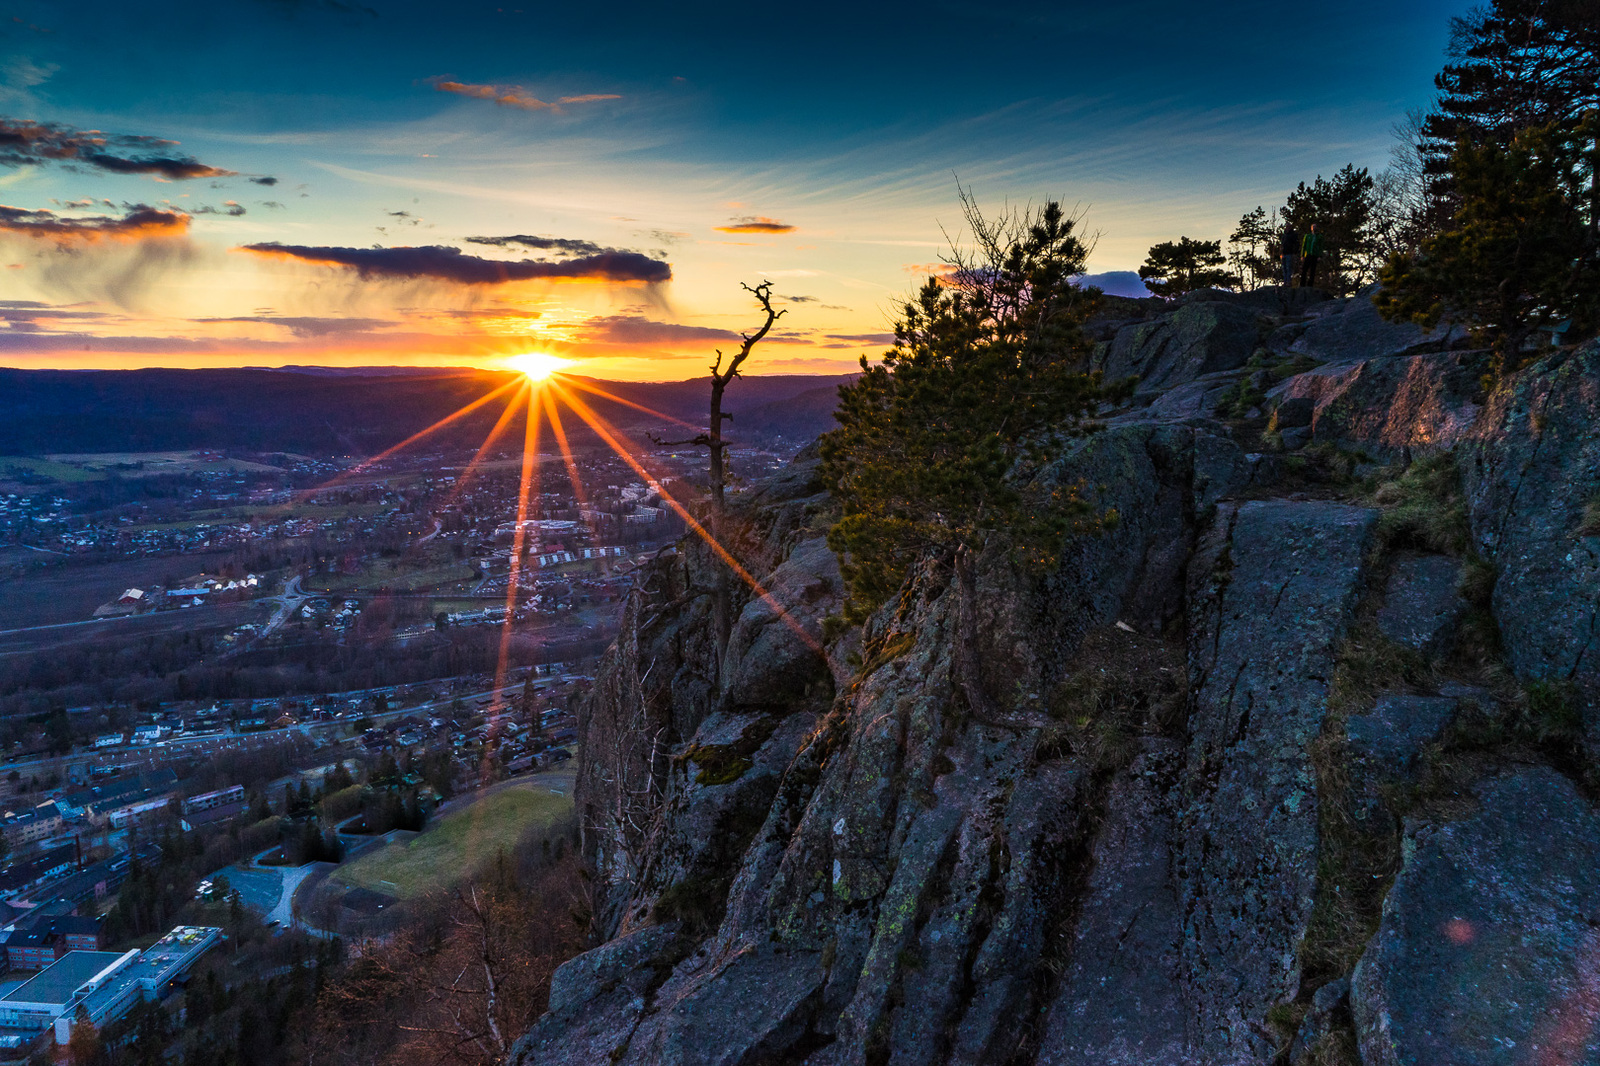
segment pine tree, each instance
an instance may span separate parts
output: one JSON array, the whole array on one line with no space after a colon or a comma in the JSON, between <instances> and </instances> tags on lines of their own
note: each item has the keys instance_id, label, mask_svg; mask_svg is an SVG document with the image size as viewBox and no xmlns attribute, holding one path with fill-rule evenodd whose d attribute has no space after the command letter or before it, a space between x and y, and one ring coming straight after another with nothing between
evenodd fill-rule
<instances>
[{"instance_id":1,"label":"pine tree","mask_svg":"<svg viewBox=\"0 0 1600 1066\"><path fill-rule=\"evenodd\" d=\"M1279 260L1276 253L1280 242L1282 229L1275 210L1270 216L1264 207L1259 206L1243 216L1228 240L1229 248L1228 259L1238 280L1245 288L1253 289L1265 284L1275 284L1279 279Z\"/></svg>"},{"instance_id":2,"label":"pine tree","mask_svg":"<svg viewBox=\"0 0 1600 1066\"><path fill-rule=\"evenodd\" d=\"M1089 348L1080 327L1099 302L1099 290L1078 288L1071 279L1082 272L1088 251L1058 203L1051 201L1035 214L986 220L964 193L963 202L979 247L972 253L955 252L949 278L931 278L903 308L894 346L877 366L862 358L862 376L840 389L839 428L822 437L823 470L843 511L827 539L841 557L850 595L846 616L859 621L898 591L912 563L921 558L963 559L998 535L1035 562L1048 562L1069 532L1096 527L1099 519L1071 489L1031 484L1060 437L1084 432L1098 404L1117 394L1086 368Z\"/></svg>"},{"instance_id":3,"label":"pine tree","mask_svg":"<svg viewBox=\"0 0 1600 1066\"><path fill-rule=\"evenodd\" d=\"M1324 242L1318 273L1319 286L1343 295L1373 281L1381 264L1375 257L1370 227L1375 204L1375 184L1367 169L1348 164L1329 179L1318 175L1310 186L1302 182L1289 195L1281 214L1286 223L1303 234L1315 223Z\"/></svg>"},{"instance_id":4,"label":"pine tree","mask_svg":"<svg viewBox=\"0 0 1600 1066\"><path fill-rule=\"evenodd\" d=\"M1473 326L1481 338L1495 349L1501 369L1512 367L1536 332L1561 327L1569 340L1591 334L1600 324L1600 249L1584 218L1582 181L1577 157L1580 145L1600 131L1600 115L1586 119L1577 136L1551 127L1520 131L1506 148L1492 142L1459 146L1449 162L1459 204L1450 228L1426 240L1418 257L1397 256L1383 269L1383 288L1374 300L1385 317L1434 325L1446 311Z\"/></svg>"},{"instance_id":5,"label":"pine tree","mask_svg":"<svg viewBox=\"0 0 1600 1066\"><path fill-rule=\"evenodd\" d=\"M1441 96L1421 127L1440 173L1448 173L1450 156L1462 141L1495 142L1505 147L1520 130L1559 124L1567 128L1600 105L1600 9L1590 0L1497 0L1451 21L1450 61L1434 80Z\"/></svg>"},{"instance_id":6,"label":"pine tree","mask_svg":"<svg viewBox=\"0 0 1600 1066\"><path fill-rule=\"evenodd\" d=\"M1203 241L1181 236L1177 242L1164 242L1151 247L1146 260L1137 273L1155 295L1171 297L1200 288L1234 288L1239 280L1223 266L1225 259L1221 249L1221 241Z\"/></svg>"}]
</instances>

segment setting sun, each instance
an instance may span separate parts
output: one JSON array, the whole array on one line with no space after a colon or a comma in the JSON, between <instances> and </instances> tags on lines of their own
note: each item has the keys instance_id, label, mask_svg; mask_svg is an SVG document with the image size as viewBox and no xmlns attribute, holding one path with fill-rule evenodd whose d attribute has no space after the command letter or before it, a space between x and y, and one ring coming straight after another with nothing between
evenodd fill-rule
<instances>
[{"instance_id":1,"label":"setting sun","mask_svg":"<svg viewBox=\"0 0 1600 1066\"><path fill-rule=\"evenodd\" d=\"M526 353L509 358L508 363L512 368L523 373L529 380L542 381L559 370L572 364L572 361L544 353Z\"/></svg>"}]
</instances>

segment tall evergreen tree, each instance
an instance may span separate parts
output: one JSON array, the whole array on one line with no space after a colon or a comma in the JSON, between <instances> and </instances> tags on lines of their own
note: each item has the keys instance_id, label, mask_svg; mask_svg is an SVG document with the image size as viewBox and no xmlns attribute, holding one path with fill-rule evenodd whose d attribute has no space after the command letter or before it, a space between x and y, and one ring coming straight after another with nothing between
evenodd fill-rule
<instances>
[{"instance_id":1,"label":"tall evergreen tree","mask_svg":"<svg viewBox=\"0 0 1600 1066\"><path fill-rule=\"evenodd\" d=\"M1422 121L1423 147L1434 180L1435 195L1447 213L1457 201L1450 164L1457 146L1466 142L1508 145L1520 130L1553 126L1567 135L1578 135L1581 118L1600 107L1600 7L1591 0L1497 0L1452 21L1448 64L1434 79L1440 94L1434 109ZM1575 154L1586 155L1590 228L1600 226L1600 177L1594 163L1600 150L1590 132L1586 154L1575 144Z\"/></svg>"},{"instance_id":2,"label":"tall evergreen tree","mask_svg":"<svg viewBox=\"0 0 1600 1066\"><path fill-rule=\"evenodd\" d=\"M1231 288L1237 284L1237 278L1224 267L1225 260L1220 241L1195 240L1185 236L1174 242L1164 242L1150 248L1146 260L1138 272L1148 288L1157 295L1171 297L1197 289L1212 287Z\"/></svg>"},{"instance_id":3,"label":"tall evergreen tree","mask_svg":"<svg viewBox=\"0 0 1600 1066\"><path fill-rule=\"evenodd\" d=\"M1459 202L1452 225L1424 242L1418 257L1396 256L1383 271L1383 288L1374 300L1387 317L1433 324L1447 311L1468 323L1497 351L1502 367L1515 362L1538 331L1556 329L1574 339L1600 328L1600 244L1585 223L1583 180L1578 160L1579 145L1600 133L1600 114L1585 119L1574 133L1554 126L1519 131L1509 146L1463 143L1451 157L1450 168Z\"/></svg>"},{"instance_id":4,"label":"tall evergreen tree","mask_svg":"<svg viewBox=\"0 0 1600 1066\"><path fill-rule=\"evenodd\" d=\"M1287 223L1303 234L1315 223L1323 242L1322 259L1318 273L1319 286L1339 294L1345 294L1376 279L1381 262L1375 259L1370 226L1374 208L1374 181L1366 169L1349 164L1329 178L1318 175L1310 186L1302 182L1289 195L1281 214Z\"/></svg>"}]
</instances>

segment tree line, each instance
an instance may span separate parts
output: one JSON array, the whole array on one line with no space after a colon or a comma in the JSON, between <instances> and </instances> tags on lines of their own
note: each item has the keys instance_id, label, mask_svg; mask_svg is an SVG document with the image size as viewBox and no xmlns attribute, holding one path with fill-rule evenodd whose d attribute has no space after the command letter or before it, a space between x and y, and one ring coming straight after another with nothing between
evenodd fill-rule
<instances>
[{"instance_id":1,"label":"tree line","mask_svg":"<svg viewBox=\"0 0 1600 1066\"><path fill-rule=\"evenodd\" d=\"M1280 207L1247 211L1225 242L1184 237L1153 246L1139 272L1152 292L1169 297L1203 287L1250 289L1280 281L1285 234L1303 234L1315 223L1323 245L1318 284L1341 296L1379 281L1375 302L1387 318L1432 326L1447 316L1470 327L1503 368L1540 345L1569 343L1592 335L1600 324L1600 7L1587 0L1496 0L1452 21L1448 62L1435 79L1438 95L1432 107L1398 125L1392 165L1376 175L1351 163L1329 177L1299 184Z\"/></svg>"}]
</instances>

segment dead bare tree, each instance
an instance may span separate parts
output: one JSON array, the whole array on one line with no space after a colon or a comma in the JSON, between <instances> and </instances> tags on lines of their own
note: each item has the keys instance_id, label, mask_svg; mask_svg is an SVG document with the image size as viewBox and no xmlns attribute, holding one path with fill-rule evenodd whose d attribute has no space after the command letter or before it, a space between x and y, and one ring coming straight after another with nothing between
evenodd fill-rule
<instances>
[{"instance_id":1,"label":"dead bare tree","mask_svg":"<svg viewBox=\"0 0 1600 1066\"><path fill-rule=\"evenodd\" d=\"M765 320L754 333L741 334L741 348L724 364L725 355L721 349L716 349L716 360L711 367L711 386L708 430L686 440L666 441L651 436L655 443L662 446L694 446L707 448L709 455L709 482L714 516L721 514L724 504L727 475L726 450L728 446L723 435L723 423L732 420L732 416L723 411L723 399L727 386L740 375L740 369L758 343L765 338L774 324L787 310L774 310L772 303L773 283L764 280L755 287L742 283L742 288L753 294L765 314Z\"/></svg>"},{"instance_id":2,"label":"dead bare tree","mask_svg":"<svg viewBox=\"0 0 1600 1066\"><path fill-rule=\"evenodd\" d=\"M723 521L728 470L726 455L728 445L723 434L724 423L732 420L732 416L722 410L726 387L740 375L741 368L757 344L766 337L775 323L787 310L775 310L773 306L773 283L765 280L753 287L742 282L741 287L753 295L764 313L765 320L754 332L741 334L741 346L737 353L728 359L720 348L716 350L716 360L711 366L711 383L709 421L707 431L685 440L667 441L651 435L651 440L659 446L691 446L708 448L708 478L711 501L709 532L719 543L723 542ZM713 601L713 619L717 634L719 651L725 649L731 627L728 607L729 595L727 570L719 566Z\"/></svg>"}]
</instances>

